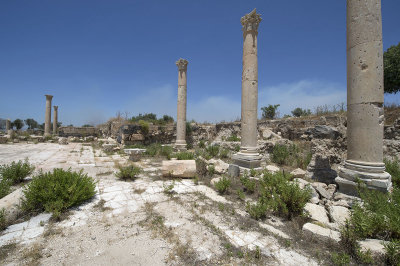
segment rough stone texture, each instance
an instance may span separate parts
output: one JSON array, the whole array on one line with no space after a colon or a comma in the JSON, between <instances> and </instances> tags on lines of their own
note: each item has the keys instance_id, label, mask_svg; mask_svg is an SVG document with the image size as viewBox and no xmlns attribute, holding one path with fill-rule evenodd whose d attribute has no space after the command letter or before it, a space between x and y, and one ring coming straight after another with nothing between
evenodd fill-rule
<instances>
[{"instance_id":1,"label":"rough stone texture","mask_svg":"<svg viewBox=\"0 0 400 266\"><path fill-rule=\"evenodd\" d=\"M208 163L213 165L217 174L223 174L227 172L229 167L229 164L226 163L220 159L212 159L207 162Z\"/></svg>"},{"instance_id":2,"label":"rough stone texture","mask_svg":"<svg viewBox=\"0 0 400 266\"><path fill-rule=\"evenodd\" d=\"M51 103L53 96L51 95L45 95L46 97L46 101L45 118L45 123L44 134L45 136L49 136L51 133Z\"/></svg>"},{"instance_id":3,"label":"rough stone texture","mask_svg":"<svg viewBox=\"0 0 400 266\"><path fill-rule=\"evenodd\" d=\"M347 78L348 82L347 95L347 114L348 118L347 131L348 146L347 151L347 160L336 181L341 192L349 194L356 194L356 183L353 179L358 176L369 188L384 191L389 191L391 187L391 176L386 173L383 161L383 134L384 124L383 101L384 92L383 83L383 58L382 35L381 0L371 0L365 1L347 0Z\"/></svg>"},{"instance_id":4,"label":"rough stone texture","mask_svg":"<svg viewBox=\"0 0 400 266\"><path fill-rule=\"evenodd\" d=\"M326 184L318 182L313 182L315 183L312 183L313 188L320 194L322 198L331 199L333 195L334 191L330 190L329 192L328 190L328 186Z\"/></svg>"},{"instance_id":5,"label":"rough stone texture","mask_svg":"<svg viewBox=\"0 0 400 266\"><path fill-rule=\"evenodd\" d=\"M58 140L58 143L62 145L67 145L68 143L68 139L64 137L60 137Z\"/></svg>"},{"instance_id":6,"label":"rough stone texture","mask_svg":"<svg viewBox=\"0 0 400 266\"><path fill-rule=\"evenodd\" d=\"M290 175L291 175L295 178L304 178L306 174L306 170L305 172L303 169L298 168L296 169L291 172L290 171Z\"/></svg>"},{"instance_id":7,"label":"rough stone texture","mask_svg":"<svg viewBox=\"0 0 400 266\"><path fill-rule=\"evenodd\" d=\"M177 112L177 126L176 141L175 145L178 150L186 150L186 125L187 91L187 69L188 61L184 59L180 59L175 63L178 67L178 89Z\"/></svg>"},{"instance_id":8,"label":"rough stone texture","mask_svg":"<svg viewBox=\"0 0 400 266\"><path fill-rule=\"evenodd\" d=\"M272 173L276 173L280 171L280 168L276 166L272 165L267 165L265 168L266 170Z\"/></svg>"},{"instance_id":9,"label":"rough stone texture","mask_svg":"<svg viewBox=\"0 0 400 266\"><path fill-rule=\"evenodd\" d=\"M365 252L368 250L370 250L373 255L381 255L385 254L384 243L388 243L385 241L384 241L376 239L364 239L366 240L358 241L357 241L360 246L361 250Z\"/></svg>"},{"instance_id":10,"label":"rough stone texture","mask_svg":"<svg viewBox=\"0 0 400 266\"><path fill-rule=\"evenodd\" d=\"M58 106L52 106L54 107L54 111L53 126L53 135L56 135L58 131L58 125L57 127L58 119Z\"/></svg>"},{"instance_id":11,"label":"rough stone texture","mask_svg":"<svg viewBox=\"0 0 400 266\"><path fill-rule=\"evenodd\" d=\"M338 228L343 225L344 225L345 221L350 218L350 211L348 208L341 206L331 206L327 209L329 210L329 214L333 222L334 223L338 225L337 228Z\"/></svg>"},{"instance_id":12,"label":"rough stone texture","mask_svg":"<svg viewBox=\"0 0 400 266\"><path fill-rule=\"evenodd\" d=\"M107 152L111 152L116 148L118 147L117 144L103 144L102 147L103 151Z\"/></svg>"},{"instance_id":13,"label":"rough stone texture","mask_svg":"<svg viewBox=\"0 0 400 266\"><path fill-rule=\"evenodd\" d=\"M196 173L196 164L195 160L170 160L168 161L162 161L162 175L165 177L172 177L187 178L191 178L195 177Z\"/></svg>"},{"instance_id":14,"label":"rough stone texture","mask_svg":"<svg viewBox=\"0 0 400 266\"><path fill-rule=\"evenodd\" d=\"M4 208L6 211L5 216L6 214L6 220L10 222L12 222L17 216L19 212L19 208L18 208L23 194L22 192L22 188L19 188L6 196L0 199L0 210Z\"/></svg>"},{"instance_id":15,"label":"rough stone texture","mask_svg":"<svg viewBox=\"0 0 400 266\"><path fill-rule=\"evenodd\" d=\"M327 225L329 224L329 220L326 209L322 206L310 203L307 203L304 208L304 210L308 212L310 216L310 218L314 220L322 223Z\"/></svg>"},{"instance_id":16,"label":"rough stone texture","mask_svg":"<svg viewBox=\"0 0 400 266\"><path fill-rule=\"evenodd\" d=\"M59 136L64 137L71 137L69 136L78 137L83 137L90 136L99 137L100 135L100 131L98 128L94 127L60 127L59 130Z\"/></svg>"},{"instance_id":17,"label":"rough stone texture","mask_svg":"<svg viewBox=\"0 0 400 266\"><path fill-rule=\"evenodd\" d=\"M341 241L340 240L340 233L337 231L322 227L318 225L311 223L307 223L303 225L303 231L307 232L311 234L316 235L320 237L329 238L337 242Z\"/></svg>"},{"instance_id":18,"label":"rough stone texture","mask_svg":"<svg viewBox=\"0 0 400 266\"><path fill-rule=\"evenodd\" d=\"M261 161L261 157L259 156L257 144L257 133L258 135L257 124L258 96L258 70L257 47L258 26L261 21L260 15L256 13L255 8L253 11L241 18L242 29L244 41L243 42L243 60L242 83L241 125L241 147L239 152L233 156L234 163L240 166L248 168L256 168L260 166Z\"/></svg>"},{"instance_id":19,"label":"rough stone texture","mask_svg":"<svg viewBox=\"0 0 400 266\"><path fill-rule=\"evenodd\" d=\"M0 136L0 144L4 144L8 142L8 137L6 136Z\"/></svg>"}]
</instances>

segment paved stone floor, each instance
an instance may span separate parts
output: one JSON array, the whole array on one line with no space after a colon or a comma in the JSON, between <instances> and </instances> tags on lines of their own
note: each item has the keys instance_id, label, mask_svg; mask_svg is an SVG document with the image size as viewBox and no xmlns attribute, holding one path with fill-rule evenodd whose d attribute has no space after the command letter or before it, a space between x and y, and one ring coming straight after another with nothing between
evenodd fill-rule
<instances>
[{"instance_id":1,"label":"paved stone floor","mask_svg":"<svg viewBox=\"0 0 400 266\"><path fill-rule=\"evenodd\" d=\"M245 258L236 257L226 258L226 246L252 251L259 250L262 255L263 264L282 265L317 265L316 261L301 250L295 250L281 245L279 240L291 238L279 229L281 225L278 219L256 223L257 227L247 228L240 224L241 219L248 218L248 214L242 209L218 194L212 188L200 184L196 185L192 180L163 180L160 174L160 161L153 159L144 159L137 163L144 170L138 179L132 182L118 181L115 176L117 164L128 164L127 156L115 155L108 156L99 150L94 150L90 144L73 143L62 145L48 143L28 144L19 144L0 145L0 160L2 164L26 158L39 169L47 171L57 167L67 169L78 170L82 169L97 181L97 195L84 205L73 209L65 220L57 223L49 222L50 214L41 214L22 223L12 225L0 234L0 247L13 243L17 244L16 250L28 250L38 246L41 251L40 265L71 265L167 265L175 264L180 265L190 263L179 257L181 246L194 253L191 263L226 264L246 264ZM163 222L163 227L168 229L168 234L164 235L150 226L143 225L150 211L157 214ZM16 252L11 252L1 264L10 265L30 264L28 259ZM165 188L173 183L172 195L165 193ZM232 211L228 211L220 206L233 206Z\"/></svg>"}]
</instances>

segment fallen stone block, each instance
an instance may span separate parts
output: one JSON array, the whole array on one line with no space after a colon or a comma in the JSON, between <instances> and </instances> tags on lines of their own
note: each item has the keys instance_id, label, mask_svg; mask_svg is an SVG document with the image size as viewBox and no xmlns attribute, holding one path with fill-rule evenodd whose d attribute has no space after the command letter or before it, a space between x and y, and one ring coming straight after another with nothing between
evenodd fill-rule
<instances>
[{"instance_id":1,"label":"fallen stone block","mask_svg":"<svg viewBox=\"0 0 400 266\"><path fill-rule=\"evenodd\" d=\"M306 170L305 172L303 169L298 168L294 170L289 174L291 175L295 178L304 178L306 174Z\"/></svg>"},{"instance_id":2,"label":"fallen stone block","mask_svg":"<svg viewBox=\"0 0 400 266\"><path fill-rule=\"evenodd\" d=\"M67 145L68 143L68 142L67 138L63 137L60 137L58 140L58 144L63 145Z\"/></svg>"},{"instance_id":3,"label":"fallen stone block","mask_svg":"<svg viewBox=\"0 0 400 266\"><path fill-rule=\"evenodd\" d=\"M326 209L322 206L310 203L307 203L304 208L304 210L308 212L310 216L310 218L314 220L327 225L328 223L329 225L329 220Z\"/></svg>"},{"instance_id":4,"label":"fallen stone block","mask_svg":"<svg viewBox=\"0 0 400 266\"><path fill-rule=\"evenodd\" d=\"M7 143L8 139L7 136L0 136L0 144L4 144Z\"/></svg>"},{"instance_id":5,"label":"fallen stone block","mask_svg":"<svg viewBox=\"0 0 400 266\"><path fill-rule=\"evenodd\" d=\"M6 210L5 215L7 222L11 222L13 221L17 218L19 211L19 207L21 199L23 195L23 188L19 188L6 196L0 199L0 210L4 208Z\"/></svg>"},{"instance_id":6,"label":"fallen stone block","mask_svg":"<svg viewBox=\"0 0 400 266\"><path fill-rule=\"evenodd\" d=\"M214 165L215 171L218 174L223 174L227 172L229 167L229 164L228 164L223 161L219 159L212 159L208 161L208 164L210 164Z\"/></svg>"},{"instance_id":7,"label":"fallen stone block","mask_svg":"<svg viewBox=\"0 0 400 266\"><path fill-rule=\"evenodd\" d=\"M272 173L276 173L280 171L280 168L276 166L272 165L267 165L265 169L270 172Z\"/></svg>"},{"instance_id":8,"label":"fallen stone block","mask_svg":"<svg viewBox=\"0 0 400 266\"><path fill-rule=\"evenodd\" d=\"M308 233L321 237L325 238L329 238L337 242L341 241L340 240L340 233L337 231L326 228L323 227L312 223L306 223L305 225L304 223L302 230Z\"/></svg>"},{"instance_id":9,"label":"fallen stone block","mask_svg":"<svg viewBox=\"0 0 400 266\"><path fill-rule=\"evenodd\" d=\"M171 160L169 161L162 161L162 175L165 177L190 178L194 178L196 175L196 164L195 160Z\"/></svg>"},{"instance_id":10,"label":"fallen stone block","mask_svg":"<svg viewBox=\"0 0 400 266\"><path fill-rule=\"evenodd\" d=\"M376 256L385 254L384 244L388 242L386 241L375 239L364 239L366 240L357 241L362 251L365 252L368 250L370 250L372 254L372 255Z\"/></svg>"}]
</instances>

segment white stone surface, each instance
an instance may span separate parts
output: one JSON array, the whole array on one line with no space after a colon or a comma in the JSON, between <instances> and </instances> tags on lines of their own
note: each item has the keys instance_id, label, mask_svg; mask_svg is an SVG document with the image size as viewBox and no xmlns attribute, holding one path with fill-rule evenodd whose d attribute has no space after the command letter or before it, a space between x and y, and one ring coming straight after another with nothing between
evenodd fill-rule
<instances>
[{"instance_id":1,"label":"white stone surface","mask_svg":"<svg viewBox=\"0 0 400 266\"><path fill-rule=\"evenodd\" d=\"M327 225L328 223L329 225L329 220L326 209L322 206L310 203L306 203L304 210L308 212L310 216L310 218L314 220L322 223Z\"/></svg>"},{"instance_id":2,"label":"white stone surface","mask_svg":"<svg viewBox=\"0 0 400 266\"><path fill-rule=\"evenodd\" d=\"M322 237L326 237L338 242L340 241L340 233L337 231L336 231L326 228L320 226L312 223L307 223L303 225L303 231Z\"/></svg>"}]
</instances>

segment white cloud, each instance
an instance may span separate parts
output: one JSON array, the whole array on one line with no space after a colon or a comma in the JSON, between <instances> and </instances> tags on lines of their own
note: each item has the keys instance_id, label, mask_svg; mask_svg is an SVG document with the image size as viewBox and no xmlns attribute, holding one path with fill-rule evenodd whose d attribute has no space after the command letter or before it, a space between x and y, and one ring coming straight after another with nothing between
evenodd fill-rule
<instances>
[{"instance_id":1,"label":"white cloud","mask_svg":"<svg viewBox=\"0 0 400 266\"><path fill-rule=\"evenodd\" d=\"M281 115L287 114L291 114L291 111L297 107L314 110L317 106L328 105L330 106L346 102L346 87L339 84L315 80L301 80L301 81L290 83L284 83L274 86L269 86L259 89L259 113L261 107L270 104L280 104L279 111Z\"/></svg>"},{"instance_id":2,"label":"white cloud","mask_svg":"<svg viewBox=\"0 0 400 266\"><path fill-rule=\"evenodd\" d=\"M269 104L280 104L279 111L281 115L288 114L294 109L298 107L314 110L315 107L323 105L335 105L346 101L346 90L344 86L334 83L315 80L301 80L301 81L290 83L284 83L273 86L268 86L259 88L259 104L258 108L259 116L261 116L260 108ZM240 117L241 111L241 99L233 99L227 96L219 95L213 95L201 99L193 100L189 100L187 104L187 116L188 120L193 119L200 122L208 121L209 122L232 121ZM142 94L136 94L129 103L121 107L121 111L129 110L131 116L140 113L154 113L158 116L165 114L171 115L176 119L176 88L170 85L166 85L155 89L144 90Z\"/></svg>"}]
</instances>

